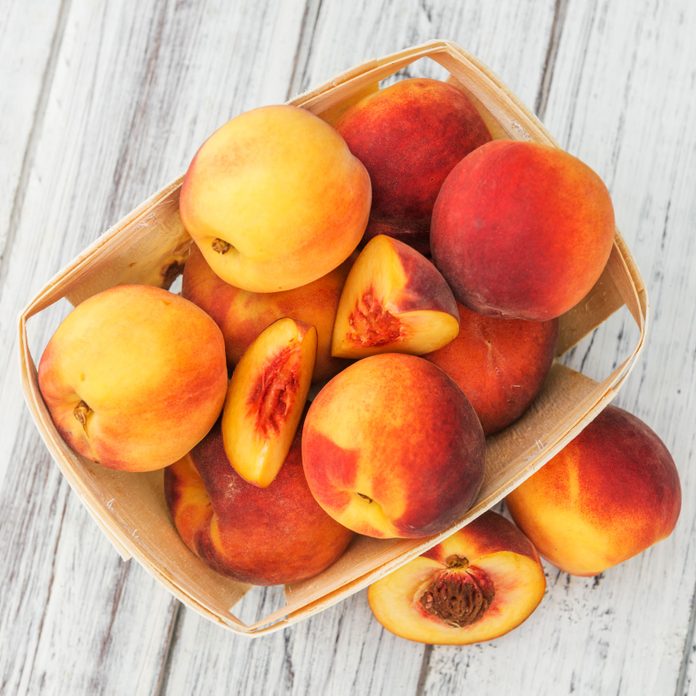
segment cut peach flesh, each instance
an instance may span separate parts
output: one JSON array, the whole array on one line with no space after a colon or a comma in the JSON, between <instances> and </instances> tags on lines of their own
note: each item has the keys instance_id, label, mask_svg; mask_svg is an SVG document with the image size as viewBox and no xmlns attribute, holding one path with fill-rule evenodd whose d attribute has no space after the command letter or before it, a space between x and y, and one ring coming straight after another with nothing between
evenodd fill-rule
<instances>
[{"instance_id":1,"label":"cut peach flesh","mask_svg":"<svg viewBox=\"0 0 696 696\"><path fill-rule=\"evenodd\" d=\"M450 624L424 609L423 595L442 574L448 572L445 563L421 556L371 586L368 593L368 599L372 610L379 622L395 634L413 641L437 644L467 644L490 640L510 631L524 621L538 605L544 593L545 579L540 563L529 557L509 551L500 551L469 560L470 567L449 572L473 572L481 581L490 583L493 593L492 599L479 618L468 625L458 626Z\"/></svg>"},{"instance_id":2,"label":"cut peach flesh","mask_svg":"<svg viewBox=\"0 0 696 696\"><path fill-rule=\"evenodd\" d=\"M231 464L240 476L250 483L265 488L271 484L283 463L291 446L309 390L316 354L317 335L315 328L288 318L283 318L270 325L257 337L240 359L230 381L222 419L222 433L225 452Z\"/></svg>"},{"instance_id":3,"label":"cut peach flesh","mask_svg":"<svg viewBox=\"0 0 696 696\"><path fill-rule=\"evenodd\" d=\"M332 353L335 357L358 358L384 352L401 352L420 355L444 346L456 337L459 327L456 305L445 280L426 258L403 243L383 235L378 235L368 243L351 268L340 299L333 332Z\"/></svg>"}]
</instances>

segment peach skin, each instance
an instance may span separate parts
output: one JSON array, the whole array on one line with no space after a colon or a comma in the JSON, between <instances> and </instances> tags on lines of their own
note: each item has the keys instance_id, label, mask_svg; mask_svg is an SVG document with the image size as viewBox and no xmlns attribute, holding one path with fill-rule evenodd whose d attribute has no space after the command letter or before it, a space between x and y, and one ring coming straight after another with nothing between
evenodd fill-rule
<instances>
[{"instance_id":1,"label":"peach skin","mask_svg":"<svg viewBox=\"0 0 696 696\"><path fill-rule=\"evenodd\" d=\"M315 382L328 379L346 366L347 361L331 357L331 339L336 312L341 292L351 264L350 259L328 274L307 285L287 291L275 293L252 293L230 285L217 276L208 265L198 248L193 244L184 268L182 295L196 304L209 314L219 326L224 336L228 363L232 366L238 362L244 352L258 335L273 322L283 317L290 317L315 327L317 331L317 354L313 376Z\"/></svg>"},{"instance_id":2,"label":"peach skin","mask_svg":"<svg viewBox=\"0 0 696 696\"><path fill-rule=\"evenodd\" d=\"M309 112L293 106L270 106L251 110L231 120L212 135L199 150L185 175L180 198L180 212L183 223L214 272L231 285L253 292L277 292L305 285L327 274L346 260L358 244L365 230L371 204L371 187L368 173L334 128Z\"/></svg>"},{"instance_id":3,"label":"peach skin","mask_svg":"<svg viewBox=\"0 0 696 696\"><path fill-rule=\"evenodd\" d=\"M681 508L681 490L678 474L671 455L656 434L638 418L617 407L609 406L554 458L507 497L507 506L516 522L526 533L542 555L559 568L574 575L591 576L632 557L669 535L675 526Z\"/></svg>"},{"instance_id":4,"label":"peach skin","mask_svg":"<svg viewBox=\"0 0 696 696\"><path fill-rule=\"evenodd\" d=\"M462 645L492 640L514 629L529 617L543 598L546 584L545 577L538 555L530 541L510 522L496 513L489 511L417 558L370 586L367 598L374 615L385 628L398 636L421 643Z\"/></svg>"},{"instance_id":5,"label":"peach skin","mask_svg":"<svg viewBox=\"0 0 696 696\"><path fill-rule=\"evenodd\" d=\"M358 256L347 277L339 303L333 332L332 355L347 358L358 358L385 352L427 353L445 345L454 339L459 329L457 306L451 291L445 280L429 260L404 243L384 235L379 235L371 240Z\"/></svg>"},{"instance_id":6,"label":"peach skin","mask_svg":"<svg viewBox=\"0 0 696 696\"><path fill-rule=\"evenodd\" d=\"M459 333L454 340L442 348L425 356L446 372L462 389L476 411L486 436L499 432L521 416L537 395L553 362L558 332L558 320L539 322L484 316L458 304L460 320Z\"/></svg>"},{"instance_id":7,"label":"peach skin","mask_svg":"<svg viewBox=\"0 0 696 696\"><path fill-rule=\"evenodd\" d=\"M578 159L561 150L529 142L496 140L481 147L463 159L445 180L434 207L430 238L433 258L460 302L481 313L542 321L558 317L576 305L591 289L600 276L608 260L615 234L613 206L608 191L596 173Z\"/></svg>"},{"instance_id":8,"label":"peach skin","mask_svg":"<svg viewBox=\"0 0 696 696\"><path fill-rule=\"evenodd\" d=\"M383 538L415 538L439 533L463 515L475 500L483 480L484 462L484 437L479 421L463 393L445 373L428 361L411 355L387 353L366 358L351 365L331 380L319 393L310 406L303 429L303 460L308 483L313 494L325 511L346 527L365 535Z\"/></svg>"},{"instance_id":9,"label":"peach skin","mask_svg":"<svg viewBox=\"0 0 696 696\"><path fill-rule=\"evenodd\" d=\"M284 463L272 484L264 489L246 483L231 467L225 455L219 425L216 425L208 436L188 455L167 469L164 476L165 498L176 528L185 544L199 557L216 571L244 582L261 585L296 582L317 575L340 557L352 539L353 534L323 512L310 493L303 473L299 436L295 439Z\"/></svg>"},{"instance_id":10,"label":"peach skin","mask_svg":"<svg viewBox=\"0 0 696 696\"><path fill-rule=\"evenodd\" d=\"M163 289L140 285L121 285L99 293L82 302L66 317L49 342L41 358L38 374L40 390L58 431L74 451L109 468L133 471L148 471L163 468L180 458L205 436L219 415L224 401L227 381L223 336L213 320L194 304Z\"/></svg>"},{"instance_id":11,"label":"peach skin","mask_svg":"<svg viewBox=\"0 0 696 696\"><path fill-rule=\"evenodd\" d=\"M288 453L300 420L309 389L316 353L316 329L289 318L282 318L267 327L252 343L240 360L231 377L222 416L222 436L227 457L238 474L249 483L266 488L272 483Z\"/></svg>"},{"instance_id":12,"label":"peach skin","mask_svg":"<svg viewBox=\"0 0 696 696\"><path fill-rule=\"evenodd\" d=\"M369 239L378 234L387 234L410 244L427 255L429 228L433 207L440 188L447 175L462 158L491 139L486 125L473 104L460 89L441 81L422 78L404 79L364 98L345 113L336 126L352 151L366 166L372 183L373 203L366 235Z\"/></svg>"}]
</instances>

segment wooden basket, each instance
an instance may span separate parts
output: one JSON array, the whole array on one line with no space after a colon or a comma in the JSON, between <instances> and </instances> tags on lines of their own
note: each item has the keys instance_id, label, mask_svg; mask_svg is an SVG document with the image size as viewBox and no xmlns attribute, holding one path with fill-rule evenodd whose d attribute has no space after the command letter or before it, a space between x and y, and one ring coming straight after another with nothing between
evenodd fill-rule
<instances>
[{"instance_id":1,"label":"wooden basket","mask_svg":"<svg viewBox=\"0 0 696 696\"><path fill-rule=\"evenodd\" d=\"M133 556L180 601L227 628L240 633L258 635L277 630L339 602L418 555L486 511L538 469L572 439L608 404L625 380L643 346L647 317L647 295L636 267L618 231L606 270L590 294L560 320L559 356L625 304L639 328L639 339L629 355L600 383L559 364L555 364L540 396L520 421L487 442L485 479L478 501L470 511L442 534L425 540L381 540L359 537L340 560L317 577L285 588L285 606L247 626L231 610L249 587L215 573L186 548L171 523L163 498L162 473L136 474L107 470L73 453L57 432L39 392L35 362L29 350L26 328L28 319L64 297L75 304L104 289L121 283L146 283L168 286L186 258L190 242L177 212L181 178L161 190L118 223L48 283L20 315L19 332L23 386L28 406L44 441L73 489L125 561ZM335 116L345 104L418 59L427 58L446 68L450 81L471 95L495 136L554 145L554 141L541 124L489 70L455 44L438 40L363 64L291 102L327 118Z\"/></svg>"}]
</instances>

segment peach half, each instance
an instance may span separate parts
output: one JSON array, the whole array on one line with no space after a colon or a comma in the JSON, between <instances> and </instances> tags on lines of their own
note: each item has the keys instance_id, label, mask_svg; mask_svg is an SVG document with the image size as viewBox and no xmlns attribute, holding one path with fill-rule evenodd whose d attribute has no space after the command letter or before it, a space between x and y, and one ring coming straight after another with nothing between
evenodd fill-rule
<instances>
[{"instance_id":1,"label":"peach half","mask_svg":"<svg viewBox=\"0 0 696 696\"><path fill-rule=\"evenodd\" d=\"M277 292L305 285L325 275L342 263L358 245L367 224L371 200L371 187L368 173L334 128L304 109L282 105L257 108L234 118L214 133L199 149L184 178L180 199L180 212L183 223L215 273L231 285L253 292Z\"/></svg>"},{"instance_id":2,"label":"peach half","mask_svg":"<svg viewBox=\"0 0 696 696\"><path fill-rule=\"evenodd\" d=\"M228 363L232 366L238 362L244 352L258 335L273 322L283 317L290 317L315 327L317 331L317 356L314 368L313 379L319 381L329 378L345 367L346 361L331 357L331 339L336 312L340 296L351 262L347 261L326 275L307 285L287 291L274 293L253 293L230 285L217 276L208 265L199 249L193 244L184 268L182 295L199 306L215 320L224 335Z\"/></svg>"},{"instance_id":3,"label":"peach half","mask_svg":"<svg viewBox=\"0 0 696 696\"><path fill-rule=\"evenodd\" d=\"M219 425L216 425L207 437L185 457L165 470L164 480L165 498L176 528L183 541L194 553L215 570L244 582L262 585L296 582L313 576L324 570L341 556L353 537L352 533L323 512L310 493L303 473L299 436L295 439L284 463L274 481L268 488L262 489L245 482L231 467L225 455Z\"/></svg>"},{"instance_id":4,"label":"peach half","mask_svg":"<svg viewBox=\"0 0 696 696\"><path fill-rule=\"evenodd\" d=\"M671 534L679 515L681 504L681 490L678 473L670 453L658 437L645 423L620 408L609 406L557 455L506 497L507 506L514 520L533 542L542 555L559 568L571 574L586 576L595 575L641 552Z\"/></svg>"},{"instance_id":5,"label":"peach half","mask_svg":"<svg viewBox=\"0 0 696 696\"><path fill-rule=\"evenodd\" d=\"M370 586L367 598L375 617L385 628L398 636L421 643L462 645L491 640L511 631L528 618L541 601L545 590L545 576L536 551L530 541L510 522L496 513L489 511L417 558Z\"/></svg>"},{"instance_id":6,"label":"peach half","mask_svg":"<svg viewBox=\"0 0 696 696\"><path fill-rule=\"evenodd\" d=\"M458 304L460 320L459 334L451 343L425 357L443 369L463 390L480 419L484 432L487 436L499 432L520 417L538 394L553 361L558 331L558 320L538 322L482 315Z\"/></svg>"},{"instance_id":7,"label":"peach half","mask_svg":"<svg viewBox=\"0 0 696 696\"><path fill-rule=\"evenodd\" d=\"M142 285L121 285L96 294L78 305L63 321L49 342L41 358L38 373L40 390L58 431L74 451L109 468L131 471L149 471L163 468L180 458L205 436L219 416L224 401L227 379L223 336L214 321L194 304L163 289Z\"/></svg>"},{"instance_id":8,"label":"peach half","mask_svg":"<svg viewBox=\"0 0 696 696\"><path fill-rule=\"evenodd\" d=\"M333 332L332 355L347 358L358 358L385 352L398 352L421 354L436 350L454 339L459 329L459 317L455 299L445 280L432 263L413 248L402 242L384 235L378 235L367 244L354 263L347 277L339 303Z\"/></svg>"},{"instance_id":9,"label":"peach half","mask_svg":"<svg viewBox=\"0 0 696 696\"><path fill-rule=\"evenodd\" d=\"M388 353L369 357L354 363L334 377L319 393L312 403L305 419L302 442L304 467L311 491L324 510L345 526L359 533L380 538L417 538L441 532L465 513L474 501L482 484L484 468L484 437L478 418L463 393L447 375L433 364L419 357L396 353Z\"/></svg>"},{"instance_id":10,"label":"peach half","mask_svg":"<svg viewBox=\"0 0 696 696\"><path fill-rule=\"evenodd\" d=\"M265 488L272 483L285 459L296 432L308 393L316 354L316 329L289 318L282 318L269 326L255 339L239 361L230 380L222 418L222 435L226 454L235 471L249 483Z\"/></svg>"},{"instance_id":11,"label":"peach half","mask_svg":"<svg viewBox=\"0 0 696 696\"><path fill-rule=\"evenodd\" d=\"M460 302L481 313L542 321L558 317L576 305L591 289L602 273L611 252L615 232L612 202L606 187L598 175L580 160L559 149L528 142L496 140L482 146L464 158L450 173L441 188L433 212L430 240L433 258Z\"/></svg>"}]
</instances>

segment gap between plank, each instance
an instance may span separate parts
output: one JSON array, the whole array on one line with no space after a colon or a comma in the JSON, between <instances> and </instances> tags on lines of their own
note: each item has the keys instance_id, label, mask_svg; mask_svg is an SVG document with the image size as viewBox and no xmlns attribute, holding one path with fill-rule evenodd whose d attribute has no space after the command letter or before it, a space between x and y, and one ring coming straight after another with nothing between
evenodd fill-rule
<instances>
[{"instance_id":1,"label":"gap between plank","mask_svg":"<svg viewBox=\"0 0 696 696\"><path fill-rule=\"evenodd\" d=\"M12 205L4 248L0 254L0 297L2 294L3 282L23 209L30 172L32 166L40 132L42 131L49 97L56 70L59 55L62 45L70 9L71 0L62 0L59 10L47 60L42 77L38 100L32 119L32 123L22 161L19 178Z\"/></svg>"},{"instance_id":2,"label":"gap between plank","mask_svg":"<svg viewBox=\"0 0 696 696\"><path fill-rule=\"evenodd\" d=\"M421 665L416 687L415 696L420 696L424 693L426 681L428 676L433 649L433 645L427 644L424 649Z\"/></svg>"},{"instance_id":3,"label":"gap between plank","mask_svg":"<svg viewBox=\"0 0 696 696\"><path fill-rule=\"evenodd\" d=\"M550 91L561 38L567 14L568 4L568 0L556 0L554 7L554 12L550 34L543 66L539 89L535 100L534 111L541 121L545 114L547 108Z\"/></svg>"},{"instance_id":4,"label":"gap between plank","mask_svg":"<svg viewBox=\"0 0 696 696\"><path fill-rule=\"evenodd\" d=\"M178 630L182 615L183 606L178 599L172 599L173 615L171 620L169 630L166 637L160 671L153 691L153 696L160 696L167 692L169 676L171 669L173 650L178 638Z\"/></svg>"}]
</instances>

